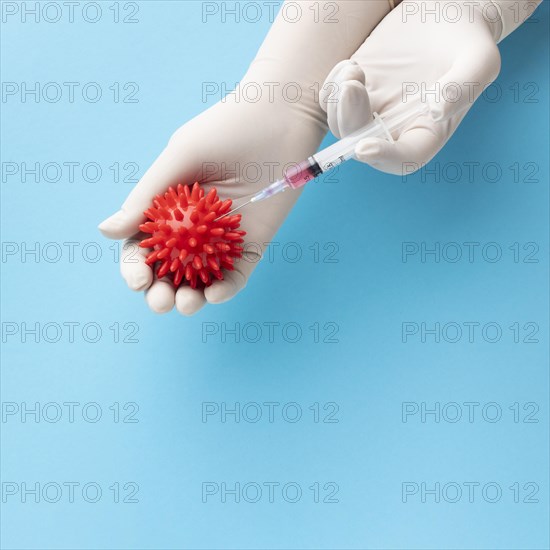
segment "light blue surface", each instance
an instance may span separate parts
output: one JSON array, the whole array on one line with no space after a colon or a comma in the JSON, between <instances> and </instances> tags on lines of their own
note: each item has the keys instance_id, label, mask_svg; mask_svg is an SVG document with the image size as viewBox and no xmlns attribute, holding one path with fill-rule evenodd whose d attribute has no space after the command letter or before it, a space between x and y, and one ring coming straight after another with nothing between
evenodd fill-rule
<instances>
[{"instance_id":1,"label":"light blue surface","mask_svg":"<svg viewBox=\"0 0 550 550\"><path fill-rule=\"evenodd\" d=\"M150 314L140 296L129 293L119 276L111 245L98 234L95 226L121 203L133 184L113 181L112 163L137 163L142 174L178 126L202 110L201 82L238 82L270 24L267 16L255 24L202 20L199 2L142 2L134 24L114 24L109 2L102 2L103 16L97 24L85 23L77 9L74 23L23 23L17 15L2 25L2 81L100 83L104 96L97 104L79 100L54 103L9 98L2 106L2 159L3 163L97 162L104 176L94 184L64 174L57 184L9 175L2 183L2 242L60 244L64 253L57 263L8 255L2 265L2 321L16 325L79 322L72 344L66 326L58 343L22 341L20 333L6 337L2 359L2 400L6 411L14 404L79 402L74 423L69 422L66 406L58 423L8 415L2 424L2 480L6 502L2 506L2 549L296 548L391 549L548 549L548 135L548 2L537 13L538 23L527 24L502 44L501 102L480 101L431 168L461 166L465 173L457 184L418 173L404 181L353 163L340 170L336 183L322 182L310 187L276 238L282 245L257 270L244 293L227 305L207 308L191 319ZM475 342L422 342L417 335L402 343L403 323L496 322L504 329L500 342L488 343L476 332ZM499 243L503 256L496 264L484 260L478 247L474 261L402 260L402 242ZM402 403L479 402L473 422L420 421L418 414L402 421ZM221 422L219 413L202 421L202 402L280 403L270 424L265 405L260 422ZM402 503L402 483L480 483L470 504L466 487L459 503L422 501L418 493ZM219 493L201 502L203 483L280 483L270 504L266 487L259 503L222 501ZM66 487L59 503L23 501L5 493L26 483L81 483L71 504ZM219 333L202 342L205 323L248 326L249 341L258 325L265 329L259 343L222 341ZM137 81L139 103L114 103L110 85ZM537 323L539 343L514 343L510 324ZM137 503L113 503L112 483L138 483ZM113 422L112 404L138 403L135 423ZM537 263L514 260L513 243L537 243ZM524 423L528 408L515 424L509 405L536 402L535 423ZM321 499L332 491L327 482L338 484L337 503L315 503L310 485L321 483ZM279 489L288 482L298 483L304 493L298 503L285 502ZM83 501L81 487L88 482L100 484L103 497L95 504ZM82 419L82 404L98 402L104 416L96 424ZM283 259L280 250L289 242L299 243L304 258L294 264ZM103 330L99 343L86 343L80 329L85 323L97 323ZM286 342L280 331L284 323L298 323L304 333L297 343ZM488 503L481 495L482 486L491 481L503 488L500 502ZM492 401L503 408L500 422L484 421L481 406ZM98 243L103 256L96 264L83 259L81 251L85 243ZM114 343L113 323L120 323L121 340L136 323L138 343ZM523 500L537 483L537 503L516 503L509 487L518 482ZM495 162L504 172L499 182L489 182L479 170ZM336 263L315 262L311 246L320 243L322 261L336 242ZM335 408L329 401L340 407L332 423L313 421L312 403L320 403L321 420ZM322 341L338 325L337 343L314 343L313 324L319 323ZM289 423L295 409L282 406L292 401L303 407L302 420ZM468 161L480 163L472 183L465 172ZM63 242L79 243L73 263ZM271 343L265 323L280 323ZM521 167L517 184L509 167L517 162ZM514 102L514 83L519 83L520 102ZM535 181L523 182L532 169L536 165ZM447 487L447 500L454 498L453 485ZM534 89L534 103L523 102Z\"/></svg>"}]
</instances>

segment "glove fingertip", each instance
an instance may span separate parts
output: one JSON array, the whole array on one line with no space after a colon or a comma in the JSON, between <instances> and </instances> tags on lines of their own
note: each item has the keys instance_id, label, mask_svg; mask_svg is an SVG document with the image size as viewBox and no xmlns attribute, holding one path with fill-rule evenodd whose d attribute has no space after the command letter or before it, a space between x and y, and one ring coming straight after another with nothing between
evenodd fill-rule
<instances>
[{"instance_id":1,"label":"glove fingertip","mask_svg":"<svg viewBox=\"0 0 550 550\"><path fill-rule=\"evenodd\" d=\"M129 216L124 210L120 210L103 221L98 226L99 231L105 236L112 239L124 239L136 233L139 223L143 216Z\"/></svg>"},{"instance_id":2,"label":"glove fingertip","mask_svg":"<svg viewBox=\"0 0 550 550\"><path fill-rule=\"evenodd\" d=\"M184 286L179 288L176 293L175 300L176 308L180 314L188 317L197 313L206 303L204 292L200 290Z\"/></svg>"},{"instance_id":3,"label":"glove fingertip","mask_svg":"<svg viewBox=\"0 0 550 550\"><path fill-rule=\"evenodd\" d=\"M360 141L356 146L355 153L356 158L361 161L370 163L374 160L380 160L384 154L385 148L388 144L384 140L377 138L367 138Z\"/></svg>"},{"instance_id":4,"label":"glove fingertip","mask_svg":"<svg viewBox=\"0 0 550 550\"><path fill-rule=\"evenodd\" d=\"M236 270L231 272L226 273L224 280L214 282L211 286L206 288L204 293L207 301L212 304L219 304L230 300L242 290L246 285L247 281L246 276Z\"/></svg>"}]
</instances>

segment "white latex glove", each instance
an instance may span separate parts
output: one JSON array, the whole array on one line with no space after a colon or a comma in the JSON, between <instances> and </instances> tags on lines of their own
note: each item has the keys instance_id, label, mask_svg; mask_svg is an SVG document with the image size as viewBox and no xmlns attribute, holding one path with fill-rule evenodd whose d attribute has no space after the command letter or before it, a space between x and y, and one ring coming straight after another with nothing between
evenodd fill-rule
<instances>
[{"instance_id":1,"label":"white latex glove","mask_svg":"<svg viewBox=\"0 0 550 550\"><path fill-rule=\"evenodd\" d=\"M224 280L215 282L203 291L183 286L176 291L168 279L157 280L144 260L149 251L140 249L136 259L136 244L140 239L137 228L144 220L143 212L148 208L155 195L163 193L169 185L201 183L205 189L216 186L221 198L237 199L257 191L274 179L281 177L285 165L303 160L316 152L327 129L325 115L319 106L315 91L324 80L335 63L350 56L391 8L387 0L347 0L336 2L300 1L301 17L295 21L295 12L282 10L240 86L258 86L264 92L258 102L247 101L237 94L230 96L181 127L173 136L165 149L130 194L119 211L100 224L99 228L106 237L117 239L129 238L123 249L120 272L132 290L146 290L146 300L152 310L159 313L170 311L175 304L180 313L190 315L199 310L205 302L220 303L230 299L244 287L266 245L272 238L300 194L288 191L267 201L249 206L244 210L241 228L246 231L244 258L235 263L235 271L224 271ZM303 98L295 102L296 84ZM287 83L292 83L285 96L282 91Z\"/></svg>"},{"instance_id":2,"label":"white latex glove","mask_svg":"<svg viewBox=\"0 0 550 550\"><path fill-rule=\"evenodd\" d=\"M392 136L398 140L394 144L385 139L369 138L358 143L355 151L357 159L385 172L395 174L412 173L431 160L450 138L474 102L489 84L495 80L500 70L500 55L496 43L520 24L534 9L540 1L514 0L513 4L525 17L520 22L513 19L512 3L505 0L425 0L404 0L380 24L351 58L336 65L329 75L320 97L322 106L327 113L330 130L339 138L355 131L371 121L373 112L383 113L390 108L415 96L429 105L429 113L420 116L399 134Z\"/></svg>"}]
</instances>

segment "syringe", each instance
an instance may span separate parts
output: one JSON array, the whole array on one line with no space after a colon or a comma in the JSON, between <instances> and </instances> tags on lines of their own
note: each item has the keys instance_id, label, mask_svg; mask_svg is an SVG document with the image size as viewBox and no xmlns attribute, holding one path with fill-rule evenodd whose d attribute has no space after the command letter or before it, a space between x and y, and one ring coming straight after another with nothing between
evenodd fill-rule
<instances>
[{"instance_id":1,"label":"syringe","mask_svg":"<svg viewBox=\"0 0 550 550\"><path fill-rule=\"evenodd\" d=\"M362 140L369 137L386 138L393 143L392 133L404 128L419 116L428 112L428 105L418 101L400 104L381 115L374 113L372 122L305 160L292 166L285 171L283 177L256 193L246 201L222 216L220 218L231 214L249 204L264 200L288 189L298 189L307 183L348 160L354 157L356 145Z\"/></svg>"}]
</instances>

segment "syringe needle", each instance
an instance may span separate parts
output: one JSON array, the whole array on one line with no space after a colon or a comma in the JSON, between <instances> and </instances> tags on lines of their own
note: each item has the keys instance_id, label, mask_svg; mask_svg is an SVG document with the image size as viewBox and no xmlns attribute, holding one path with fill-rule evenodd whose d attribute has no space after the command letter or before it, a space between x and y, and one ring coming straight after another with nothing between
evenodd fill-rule
<instances>
[{"instance_id":1,"label":"syringe needle","mask_svg":"<svg viewBox=\"0 0 550 550\"><path fill-rule=\"evenodd\" d=\"M213 221L216 221L227 216L234 214L234 213L252 202L252 199L251 199L236 207L232 209L228 212L214 219L216 220Z\"/></svg>"},{"instance_id":2,"label":"syringe needle","mask_svg":"<svg viewBox=\"0 0 550 550\"><path fill-rule=\"evenodd\" d=\"M218 217L213 221L215 221L224 217L230 215L251 203L258 202L270 197L285 190L289 186L285 179L281 179L271 184L259 191L250 196L247 201L234 208L228 212Z\"/></svg>"}]
</instances>

